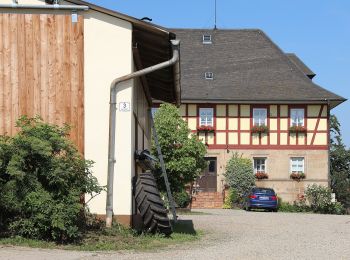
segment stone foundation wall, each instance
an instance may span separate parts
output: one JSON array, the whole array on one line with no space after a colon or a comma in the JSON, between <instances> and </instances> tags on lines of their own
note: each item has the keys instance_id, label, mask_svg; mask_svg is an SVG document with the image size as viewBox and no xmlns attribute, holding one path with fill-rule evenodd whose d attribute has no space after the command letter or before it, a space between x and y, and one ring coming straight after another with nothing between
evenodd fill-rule
<instances>
[{"instance_id":1,"label":"stone foundation wall","mask_svg":"<svg viewBox=\"0 0 350 260\"><path fill-rule=\"evenodd\" d=\"M224 174L227 161L231 158L233 153L237 152L244 157L252 160L256 157L260 158L261 157L266 158L266 172L268 175L268 179L264 180L256 181L256 185L259 187L273 188L281 199L286 202L293 202L298 196L298 194L303 193L307 186L315 183L321 185L328 186L329 177L328 150L233 150L229 151L221 149L209 149L206 156L209 157L217 157L217 185L218 183L217 190L220 195L223 190L225 185L223 173ZM290 157L304 157L305 163L305 171L306 179L299 182L290 179ZM201 206L204 204L203 200L212 201L208 199L208 195L203 195L195 205L200 204Z\"/></svg>"}]
</instances>

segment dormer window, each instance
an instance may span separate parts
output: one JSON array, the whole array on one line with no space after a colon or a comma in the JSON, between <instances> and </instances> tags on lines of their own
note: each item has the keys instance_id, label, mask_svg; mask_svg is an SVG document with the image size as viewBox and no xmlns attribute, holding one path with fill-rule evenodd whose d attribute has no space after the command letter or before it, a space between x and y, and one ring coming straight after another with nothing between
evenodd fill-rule
<instances>
[{"instance_id":1,"label":"dormer window","mask_svg":"<svg viewBox=\"0 0 350 260\"><path fill-rule=\"evenodd\" d=\"M211 35L203 35L203 44L212 44L212 39Z\"/></svg>"},{"instance_id":2,"label":"dormer window","mask_svg":"<svg viewBox=\"0 0 350 260\"><path fill-rule=\"evenodd\" d=\"M213 80L214 76L213 72L205 72L205 79L209 80Z\"/></svg>"}]
</instances>

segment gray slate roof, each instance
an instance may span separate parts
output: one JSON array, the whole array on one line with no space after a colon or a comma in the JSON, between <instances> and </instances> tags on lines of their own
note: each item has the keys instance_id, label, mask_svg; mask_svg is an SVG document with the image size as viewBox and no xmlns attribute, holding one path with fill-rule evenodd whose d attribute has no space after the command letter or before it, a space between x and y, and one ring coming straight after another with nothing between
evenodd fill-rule
<instances>
[{"instance_id":1,"label":"gray slate roof","mask_svg":"<svg viewBox=\"0 0 350 260\"><path fill-rule=\"evenodd\" d=\"M209 103L220 102L254 102L285 103L289 102L310 103L324 102L329 99L333 108L335 106L346 100L345 99L317 85L310 80L263 31L256 29L232 30L181 29L170 29L181 41L181 58L182 102L205 102ZM212 44L202 44L202 34L212 34ZM204 76L205 72L214 72L214 80L206 80Z\"/></svg>"},{"instance_id":2,"label":"gray slate roof","mask_svg":"<svg viewBox=\"0 0 350 260\"><path fill-rule=\"evenodd\" d=\"M286 53L286 55L301 71L307 76L311 79L316 75L300 58L294 53Z\"/></svg>"}]
</instances>

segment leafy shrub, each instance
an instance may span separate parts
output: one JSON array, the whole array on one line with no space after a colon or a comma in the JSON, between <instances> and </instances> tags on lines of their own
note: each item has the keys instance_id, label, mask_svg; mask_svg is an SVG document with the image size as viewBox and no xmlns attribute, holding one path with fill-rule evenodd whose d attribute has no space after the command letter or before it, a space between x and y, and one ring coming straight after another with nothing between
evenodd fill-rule
<instances>
[{"instance_id":1,"label":"leafy shrub","mask_svg":"<svg viewBox=\"0 0 350 260\"><path fill-rule=\"evenodd\" d=\"M44 123L39 117L33 118L22 117L18 121L16 126L20 128L19 133L12 137L2 136L0 138L0 232L30 238L52 240L60 242L69 242L79 239L85 227L85 209L81 201L81 196L86 193L91 195L102 192L102 188L98 185L97 180L92 174L90 170L93 162L84 160L69 139L67 138L69 127L60 127Z\"/></svg>"},{"instance_id":2,"label":"leafy shrub","mask_svg":"<svg viewBox=\"0 0 350 260\"><path fill-rule=\"evenodd\" d=\"M176 203L178 207L182 208L186 208L189 204L191 199L189 194L184 190L177 192L173 194L175 202Z\"/></svg>"},{"instance_id":3,"label":"leafy shrub","mask_svg":"<svg viewBox=\"0 0 350 260\"><path fill-rule=\"evenodd\" d=\"M311 209L315 212L319 213L332 214L343 214L345 211L341 204L339 203L333 203L332 200L332 196L331 198L332 190L327 187L315 184L311 185L309 185L306 190L306 196L310 204Z\"/></svg>"},{"instance_id":4,"label":"leafy shrub","mask_svg":"<svg viewBox=\"0 0 350 260\"><path fill-rule=\"evenodd\" d=\"M226 183L237 192L238 200L242 200L249 192L253 188L255 184L255 177L253 171L253 166L251 160L238 155L238 153L234 153L231 159L228 161L224 175L226 180Z\"/></svg>"},{"instance_id":5,"label":"leafy shrub","mask_svg":"<svg viewBox=\"0 0 350 260\"><path fill-rule=\"evenodd\" d=\"M310 212L311 210L311 208L306 204L306 200L304 199L300 199L296 201L293 202L293 204L291 204L287 202L283 202L283 201L279 196L278 198L278 210L282 212Z\"/></svg>"},{"instance_id":6,"label":"leafy shrub","mask_svg":"<svg viewBox=\"0 0 350 260\"><path fill-rule=\"evenodd\" d=\"M231 209L233 208L235 203L237 203L238 199L238 195L235 189L231 188L228 189L228 194L225 198L223 206L223 209Z\"/></svg>"}]
</instances>

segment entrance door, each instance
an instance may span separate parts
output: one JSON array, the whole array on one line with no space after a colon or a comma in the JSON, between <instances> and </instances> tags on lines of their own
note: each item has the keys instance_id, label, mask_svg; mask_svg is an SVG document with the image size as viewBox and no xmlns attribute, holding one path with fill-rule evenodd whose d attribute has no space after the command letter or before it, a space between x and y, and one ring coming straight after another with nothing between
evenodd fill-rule
<instances>
[{"instance_id":1,"label":"entrance door","mask_svg":"<svg viewBox=\"0 0 350 260\"><path fill-rule=\"evenodd\" d=\"M197 183L199 186L199 191L206 192L216 192L217 190L217 158L215 157L206 157L208 158L204 158L208 161L208 165L201 176L197 178Z\"/></svg>"}]
</instances>

